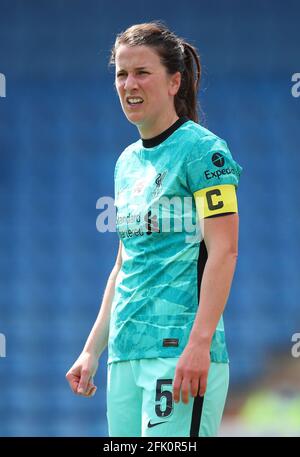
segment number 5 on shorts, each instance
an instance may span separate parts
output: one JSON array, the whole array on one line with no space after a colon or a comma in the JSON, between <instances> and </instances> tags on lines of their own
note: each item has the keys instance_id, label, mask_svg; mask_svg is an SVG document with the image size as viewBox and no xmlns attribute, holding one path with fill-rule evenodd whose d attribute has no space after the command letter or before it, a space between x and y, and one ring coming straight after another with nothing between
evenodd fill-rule
<instances>
[{"instance_id":1,"label":"number 5 on shorts","mask_svg":"<svg viewBox=\"0 0 300 457\"><path fill-rule=\"evenodd\" d=\"M162 390L163 386L166 385L171 385L172 387L172 379L158 379L157 381L156 388L156 392L155 403L156 401L155 409L156 415L159 417L166 417L170 415L173 411L173 399L172 392L168 390ZM165 403L165 407L163 409L162 407L162 403Z\"/></svg>"}]
</instances>

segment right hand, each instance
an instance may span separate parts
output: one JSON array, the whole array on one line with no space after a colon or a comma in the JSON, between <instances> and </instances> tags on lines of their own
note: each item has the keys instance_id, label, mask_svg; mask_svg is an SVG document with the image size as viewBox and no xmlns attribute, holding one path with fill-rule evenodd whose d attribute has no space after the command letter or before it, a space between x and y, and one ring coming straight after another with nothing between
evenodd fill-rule
<instances>
[{"instance_id":1,"label":"right hand","mask_svg":"<svg viewBox=\"0 0 300 457\"><path fill-rule=\"evenodd\" d=\"M94 384L94 379L93 379L98 367L98 361L97 357L89 353L82 353L78 358L70 369L66 374L66 378L69 383L71 390L76 394L81 395L85 397L93 397L97 389L97 388Z\"/></svg>"}]
</instances>

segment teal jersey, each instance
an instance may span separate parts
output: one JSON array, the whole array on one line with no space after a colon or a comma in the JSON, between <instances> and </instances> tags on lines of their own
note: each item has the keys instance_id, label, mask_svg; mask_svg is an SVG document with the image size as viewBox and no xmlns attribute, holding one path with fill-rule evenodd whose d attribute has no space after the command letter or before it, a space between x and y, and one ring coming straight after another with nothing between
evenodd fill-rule
<instances>
[{"instance_id":1,"label":"teal jersey","mask_svg":"<svg viewBox=\"0 0 300 457\"><path fill-rule=\"evenodd\" d=\"M199 227L195 195L207 190L208 211L210 215L234 212L222 202L221 189L235 189L238 184L241 168L233 159L225 141L203 127L185 118L180 118L170 129L152 140L139 140L125 149L117 161L115 169L115 204L117 212L116 228L122 244L122 266L117 277L111 313L108 348L108 362L146 358L176 357L181 354L187 343L198 310L202 275L207 255ZM211 362L228 362L222 315L211 343Z\"/></svg>"}]
</instances>

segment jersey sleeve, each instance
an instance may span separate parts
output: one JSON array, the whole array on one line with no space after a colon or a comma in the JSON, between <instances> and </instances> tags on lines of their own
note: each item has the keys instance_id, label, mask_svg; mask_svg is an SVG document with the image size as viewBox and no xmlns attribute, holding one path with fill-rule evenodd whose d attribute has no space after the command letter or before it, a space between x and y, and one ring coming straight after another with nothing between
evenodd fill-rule
<instances>
[{"instance_id":1,"label":"jersey sleeve","mask_svg":"<svg viewBox=\"0 0 300 457\"><path fill-rule=\"evenodd\" d=\"M238 213L236 192L242 168L233 158L229 150L225 141L217 137L211 136L203 138L194 148L188 158L186 168L188 186L195 199L198 214L201 218L215 216L228 213Z\"/></svg>"}]
</instances>

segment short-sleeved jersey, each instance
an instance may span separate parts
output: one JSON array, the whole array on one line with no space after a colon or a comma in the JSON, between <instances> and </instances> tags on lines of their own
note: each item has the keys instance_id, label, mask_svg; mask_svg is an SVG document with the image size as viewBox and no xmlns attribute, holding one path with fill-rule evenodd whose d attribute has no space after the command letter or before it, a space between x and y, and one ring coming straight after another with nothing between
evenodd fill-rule
<instances>
[{"instance_id":1,"label":"short-sleeved jersey","mask_svg":"<svg viewBox=\"0 0 300 457\"><path fill-rule=\"evenodd\" d=\"M207 255L199 222L199 207L204 217L237 212L235 190L238 184L241 168L233 159L225 141L203 127L185 118L180 118L170 129L152 140L140 140L126 148L117 161L115 169L115 204L117 212L116 228L122 243L122 266L117 277L111 315L108 348L108 363L121 360L179 356L186 346L198 309L202 274ZM211 362L228 362L222 315L211 343Z\"/></svg>"}]
</instances>

